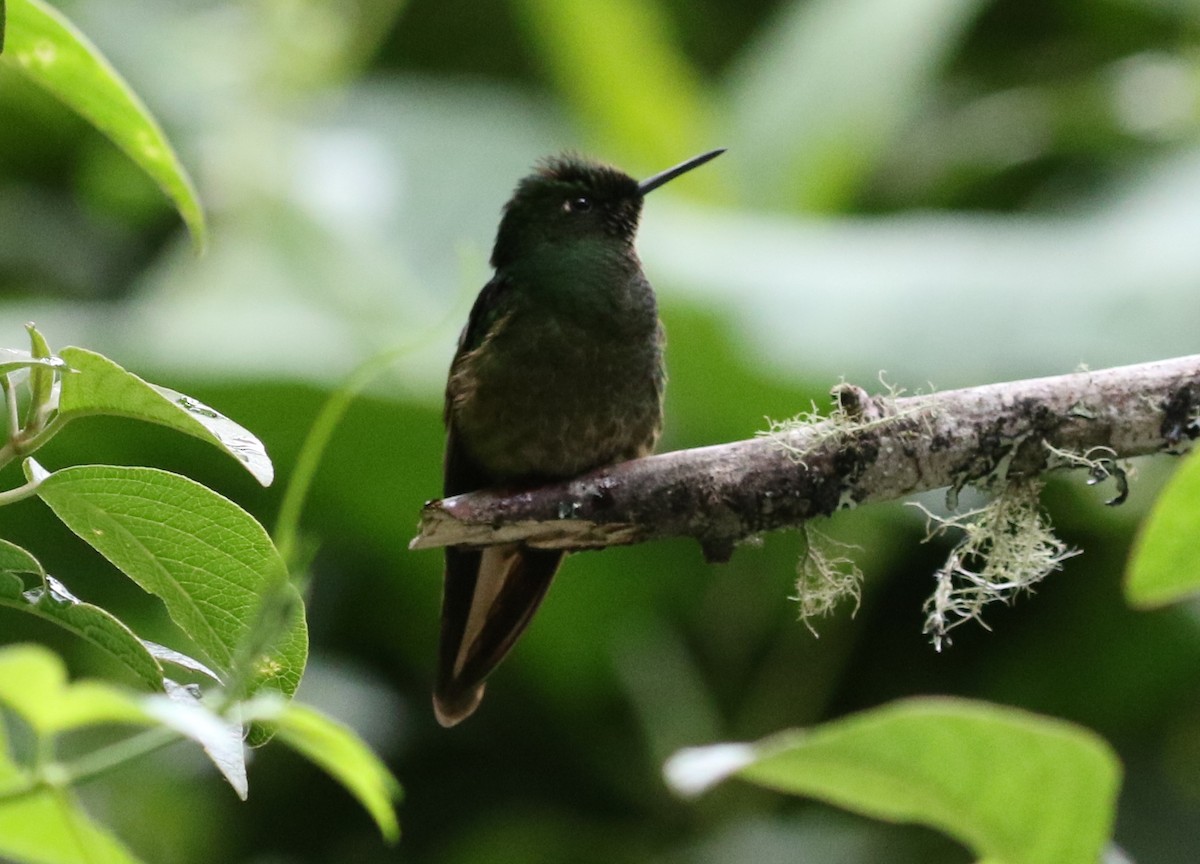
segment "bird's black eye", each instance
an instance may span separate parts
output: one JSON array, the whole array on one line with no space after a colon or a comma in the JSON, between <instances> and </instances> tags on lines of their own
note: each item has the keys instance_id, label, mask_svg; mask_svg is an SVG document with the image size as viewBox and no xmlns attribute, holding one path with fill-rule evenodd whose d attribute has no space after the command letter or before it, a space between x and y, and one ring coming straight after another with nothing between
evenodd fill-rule
<instances>
[{"instance_id":1,"label":"bird's black eye","mask_svg":"<svg viewBox=\"0 0 1200 864\"><path fill-rule=\"evenodd\" d=\"M564 207L565 211L577 213L589 211L592 207L592 200L584 196L581 196L569 199L565 202Z\"/></svg>"}]
</instances>

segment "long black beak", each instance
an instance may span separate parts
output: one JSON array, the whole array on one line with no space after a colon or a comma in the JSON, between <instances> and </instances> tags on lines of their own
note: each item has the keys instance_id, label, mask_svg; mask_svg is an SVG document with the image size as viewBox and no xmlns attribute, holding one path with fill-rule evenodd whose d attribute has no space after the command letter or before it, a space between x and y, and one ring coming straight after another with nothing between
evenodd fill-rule
<instances>
[{"instance_id":1,"label":"long black beak","mask_svg":"<svg viewBox=\"0 0 1200 864\"><path fill-rule=\"evenodd\" d=\"M718 148L694 157L673 167L656 174L642 181L638 185L639 192L644 195L675 178L711 160L725 152L725 148Z\"/></svg>"}]
</instances>

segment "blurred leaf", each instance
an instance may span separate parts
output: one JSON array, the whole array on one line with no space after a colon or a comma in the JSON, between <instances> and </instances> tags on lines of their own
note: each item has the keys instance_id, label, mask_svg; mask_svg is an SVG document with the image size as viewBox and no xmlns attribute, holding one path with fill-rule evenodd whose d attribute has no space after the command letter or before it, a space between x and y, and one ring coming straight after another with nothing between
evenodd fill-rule
<instances>
[{"instance_id":1,"label":"blurred leaf","mask_svg":"<svg viewBox=\"0 0 1200 864\"><path fill-rule=\"evenodd\" d=\"M7 49L0 57L61 100L107 136L156 181L175 206L188 227L197 248L202 248L206 239L204 215L190 179L153 116L95 46L60 13L40 0L12 0L8 8Z\"/></svg>"},{"instance_id":2,"label":"blurred leaf","mask_svg":"<svg viewBox=\"0 0 1200 864\"><path fill-rule=\"evenodd\" d=\"M59 410L65 419L98 414L116 415L160 424L213 444L236 458L265 487L273 481L273 466L263 444L248 430L199 401L170 389L148 383L102 355L78 347L66 347L60 355L74 373L64 375Z\"/></svg>"},{"instance_id":3,"label":"blurred leaf","mask_svg":"<svg viewBox=\"0 0 1200 864\"><path fill-rule=\"evenodd\" d=\"M1200 449L1188 456L1162 491L1140 529L1127 566L1125 592L1129 603L1142 608L1161 606L1200 592L1200 545L1196 542L1200 535Z\"/></svg>"},{"instance_id":4,"label":"blurred leaf","mask_svg":"<svg viewBox=\"0 0 1200 864\"><path fill-rule=\"evenodd\" d=\"M52 576L45 576L45 585L25 592L22 580L4 564L0 562L0 605L36 615L73 633L120 662L152 690L163 690L163 671L141 640L121 621L103 608L81 601L69 592L65 586ZM12 545L0 540L0 561L10 556L5 547Z\"/></svg>"},{"instance_id":5,"label":"blurred leaf","mask_svg":"<svg viewBox=\"0 0 1200 864\"><path fill-rule=\"evenodd\" d=\"M41 786L18 797L0 798L0 860L25 864L138 864L140 859L136 858L108 833L92 822L74 798L64 791ZM0 790L5 784L6 766L0 764Z\"/></svg>"},{"instance_id":6,"label":"blurred leaf","mask_svg":"<svg viewBox=\"0 0 1200 864\"><path fill-rule=\"evenodd\" d=\"M730 107L729 144L741 163L754 169L740 178L751 199L786 208L798 207L812 211L838 211L851 201L903 124L918 111L934 86L941 66L983 4L978 0L815 0L783 4L778 19L764 27L758 43L743 47L741 66L732 73L726 99Z\"/></svg>"},{"instance_id":7,"label":"blurred leaf","mask_svg":"<svg viewBox=\"0 0 1200 864\"><path fill-rule=\"evenodd\" d=\"M717 143L709 140L709 108L698 75L678 45L668 17L657 0L611 0L602 4L581 0L523 0L517 4L551 72L571 104L596 136L601 150L644 162L647 171L659 171Z\"/></svg>"},{"instance_id":8,"label":"blurred leaf","mask_svg":"<svg viewBox=\"0 0 1200 864\"><path fill-rule=\"evenodd\" d=\"M1095 864L1111 835L1121 767L1107 743L1082 727L995 705L948 699L910 699L808 730L789 731L752 745L725 744L679 751L664 768L670 783L680 792L697 793L731 775L777 790L815 797L845 808L888 821L921 823L945 831L992 864Z\"/></svg>"},{"instance_id":9,"label":"blurred leaf","mask_svg":"<svg viewBox=\"0 0 1200 864\"><path fill-rule=\"evenodd\" d=\"M243 671L236 668L242 641L251 639L267 591L281 591L294 600L284 634L265 654L253 656L248 693L268 685L290 696L298 685L307 655L306 628L299 596L288 582L285 566L262 526L236 504L204 486L180 475L146 467L78 466L47 475L38 488L38 494L67 526L145 589L161 598L174 622L197 644L217 671L236 678Z\"/></svg>"},{"instance_id":10,"label":"blurred leaf","mask_svg":"<svg viewBox=\"0 0 1200 864\"><path fill-rule=\"evenodd\" d=\"M371 815L385 839L393 843L399 839L399 828L393 804L400 794L400 785L383 763L352 730L311 708L292 702L263 718L271 721L282 741L321 768L345 787Z\"/></svg>"},{"instance_id":11,"label":"blurred leaf","mask_svg":"<svg viewBox=\"0 0 1200 864\"><path fill-rule=\"evenodd\" d=\"M254 6L265 23L262 32L270 37L272 44L263 46L263 62L273 76L299 89L326 87L352 77L368 64L378 47L392 32L395 20L405 8L406 0L274 0Z\"/></svg>"},{"instance_id":12,"label":"blurred leaf","mask_svg":"<svg viewBox=\"0 0 1200 864\"><path fill-rule=\"evenodd\" d=\"M35 645L18 645L0 649L0 701L27 722L34 732L43 737L49 737L61 732L94 724L127 723L146 725L150 721L134 696L104 683L88 681L69 684L61 659L47 648Z\"/></svg>"},{"instance_id":13,"label":"blurred leaf","mask_svg":"<svg viewBox=\"0 0 1200 864\"><path fill-rule=\"evenodd\" d=\"M60 658L44 647L35 645L19 645L0 650L0 701L28 723L37 735L48 739L62 732L90 725L124 723L152 726L156 721L201 745L210 758L244 801L247 793L241 724L231 722L213 713L200 703L190 688L169 681L166 695L137 696L104 683L88 681L68 683L65 668Z\"/></svg>"},{"instance_id":14,"label":"blurred leaf","mask_svg":"<svg viewBox=\"0 0 1200 864\"><path fill-rule=\"evenodd\" d=\"M148 698L143 705L147 713L172 729L200 744L213 763L234 789L240 799L247 800L248 790L244 753L242 724L228 720L209 710L194 693L192 689L167 680L167 696Z\"/></svg>"}]
</instances>

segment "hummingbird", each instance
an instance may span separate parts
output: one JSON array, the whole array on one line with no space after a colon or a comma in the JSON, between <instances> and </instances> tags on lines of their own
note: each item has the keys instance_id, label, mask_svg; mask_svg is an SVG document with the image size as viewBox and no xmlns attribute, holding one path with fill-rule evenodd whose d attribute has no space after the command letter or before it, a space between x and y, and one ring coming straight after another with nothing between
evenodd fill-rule
<instances>
[{"instance_id":1,"label":"hummingbird","mask_svg":"<svg viewBox=\"0 0 1200 864\"><path fill-rule=\"evenodd\" d=\"M570 154L549 158L520 182L504 208L491 257L494 274L475 300L450 368L443 411L447 432L443 490L446 497L484 488L525 489L577 476L593 469L650 454L661 433L665 382L664 339L655 296L633 248L645 194L725 152L716 148L639 182L620 170ZM482 699L485 680L504 658L531 621L560 564L564 551L509 544L479 548L447 547L437 674L433 698L436 719L445 727L456 725L474 712Z\"/></svg>"}]
</instances>

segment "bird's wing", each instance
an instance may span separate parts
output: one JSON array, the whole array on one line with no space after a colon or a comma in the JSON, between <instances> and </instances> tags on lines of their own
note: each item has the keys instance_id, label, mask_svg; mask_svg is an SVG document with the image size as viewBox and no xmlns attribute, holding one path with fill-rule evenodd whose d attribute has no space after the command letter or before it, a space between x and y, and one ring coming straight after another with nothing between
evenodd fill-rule
<instances>
[{"instance_id":1,"label":"bird's wing","mask_svg":"<svg viewBox=\"0 0 1200 864\"><path fill-rule=\"evenodd\" d=\"M447 548L437 676L433 703L438 721L449 727L473 713L483 695L483 682L507 654L530 621L550 585L563 553L556 550L536 550L513 544L482 549ZM447 390L446 421L448 429L444 470L444 495L449 496L496 485L496 479L466 451L455 429L452 410L456 380L455 371L462 356L480 346L504 315L509 284L497 276L480 292L460 339Z\"/></svg>"}]
</instances>

